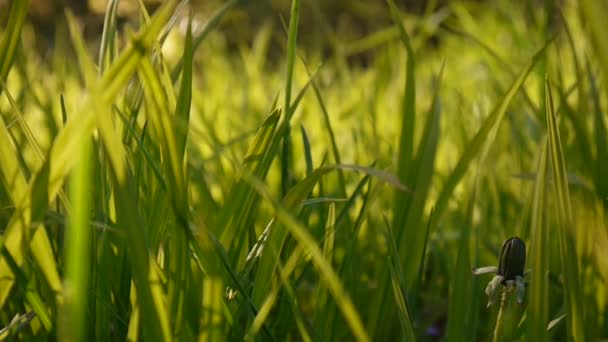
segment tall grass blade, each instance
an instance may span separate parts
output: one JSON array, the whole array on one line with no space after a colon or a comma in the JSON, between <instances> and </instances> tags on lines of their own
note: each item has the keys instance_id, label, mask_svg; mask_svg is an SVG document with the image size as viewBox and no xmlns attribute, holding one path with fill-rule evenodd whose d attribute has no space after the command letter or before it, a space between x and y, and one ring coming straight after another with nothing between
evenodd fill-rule
<instances>
[{"instance_id":1,"label":"tall grass blade","mask_svg":"<svg viewBox=\"0 0 608 342\"><path fill-rule=\"evenodd\" d=\"M19 42L21 38L21 32L26 19L30 0L24 0L22 1L13 1L8 16L9 19L0 41L0 78L6 80L14 60Z\"/></svg>"},{"instance_id":2,"label":"tall grass blade","mask_svg":"<svg viewBox=\"0 0 608 342\"><path fill-rule=\"evenodd\" d=\"M79 151L78 161L75 166L70 185L70 197L73 203L70 215L70 220L65 237L65 257L66 269L64 287L64 296L66 315L61 321L60 331L61 339L68 341L80 341L92 338L88 312L91 308L90 294L92 251L92 228L89 223L89 215L92 205L90 196L92 185L92 164L91 160L92 150L90 141L85 140Z\"/></svg>"},{"instance_id":3,"label":"tall grass blade","mask_svg":"<svg viewBox=\"0 0 608 342\"><path fill-rule=\"evenodd\" d=\"M554 107L552 94L548 79L545 79L545 88L546 114L548 130L548 143L553 173L556 204L558 213L560 257L564 279L564 298L566 305L566 315L568 336L576 341L585 341L585 324L584 311L580 301L582 297L582 291L578 266L578 257L574 241L575 229L571 203L565 161Z\"/></svg>"},{"instance_id":4,"label":"tall grass blade","mask_svg":"<svg viewBox=\"0 0 608 342\"><path fill-rule=\"evenodd\" d=\"M546 332L545 327L548 321L549 297L549 293L548 270L550 257L550 250L549 237L545 215L546 209L545 199L546 191L547 159L547 139L543 139L543 142L540 147L540 158L539 158L532 205L531 232L531 243L529 255L530 265L532 271L530 277L530 288L528 297L527 322L527 338L536 341L546 341L549 337Z\"/></svg>"}]
</instances>

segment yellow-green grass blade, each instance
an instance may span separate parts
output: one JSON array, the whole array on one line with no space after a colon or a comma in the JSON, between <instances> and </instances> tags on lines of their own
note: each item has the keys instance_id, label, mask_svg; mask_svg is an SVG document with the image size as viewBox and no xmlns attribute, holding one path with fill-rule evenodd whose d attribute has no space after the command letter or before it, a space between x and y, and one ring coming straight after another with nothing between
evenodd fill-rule
<instances>
[{"instance_id":1,"label":"yellow-green grass blade","mask_svg":"<svg viewBox=\"0 0 608 342\"><path fill-rule=\"evenodd\" d=\"M409 291L415 291L414 286L419 282L421 266L424 259L424 254L428 235L429 225L424 225L422 220L427 199L433 177L436 151L439 140L439 135L441 112L439 93L443 70L442 66L435 89L432 103L417 152L412 163L408 181L413 187L412 192L400 197L404 201L411 201L409 205L399 208L406 213L394 213L403 217L398 220L403 219L402 226L393 226L395 236L401 257L400 261L404 267L404 287ZM372 307L372 317L378 317L372 324L370 330L382 334L385 329L378 327L387 321L381 319L381 312L386 309L390 288L389 270L385 270L381 279L386 279L383 289Z\"/></svg>"},{"instance_id":2,"label":"yellow-green grass blade","mask_svg":"<svg viewBox=\"0 0 608 342\"><path fill-rule=\"evenodd\" d=\"M89 314L92 303L90 298L91 269L93 228L89 225L89 215L92 205L91 200L92 176L92 146L89 140L85 139L83 145L81 145L77 161L70 181L70 197L73 203L70 213L69 225L65 235L65 272L63 296L65 316L60 319L59 332L62 340L69 341L80 341L92 338Z\"/></svg>"},{"instance_id":3,"label":"yellow-green grass blade","mask_svg":"<svg viewBox=\"0 0 608 342\"><path fill-rule=\"evenodd\" d=\"M181 85L176 107L175 112L177 148L177 153L185 158L185 153L189 122L192 93L192 81L193 71L192 67L193 59L192 24L192 17L189 17L187 31L184 48L183 57L184 65L183 65Z\"/></svg>"},{"instance_id":4,"label":"yellow-green grass blade","mask_svg":"<svg viewBox=\"0 0 608 342\"><path fill-rule=\"evenodd\" d=\"M327 107L316 82L307 65L306 66L306 70L311 81L315 96L320 107L321 111L323 115L323 120L324 124L329 136L332 152L336 164L342 164L342 160L336 141L336 137L330 120L330 116ZM346 195L346 181L343 173L340 169L338 172L338 179L340 187L341 195Z\"/></svg>"},{"instance_id":5,"label":"yellow-green grass blade","mask_svg":"<svg viewBox=\"0 0 608 342\"><path fill-rule=\"evenodd\" d=\"M545 200L546 190L547 160L547 140L545 137L539 149L540 154L534 188L534 192L532 204L531 231L531 245L529 251L529 256L531 272L530 277L530 285L528 293L527 322L526 338L532 341L545 341L549 339L546 329L548 320L549 296L549 287L548 276L550 255L549 232L545 216L546 208Z\"/></svg>"},{"instance_id":6,"label":"yellow-green grass blade","mask_svg":"<svg viewBox=\"0 0 608 342\"><path fill-rule=\"evenodd\" d=\"M323 257L323 253L305 227L294 218L285 207L272 197L264 184L249 173L243 174L243 177L260 195L271 203L275 211L277 219L282 222L285 227L301 246L310 254L312 261L318 269L320 276L332 295L337 305L341 311L355 338L360 341L368 341L369 339L359 315L339 278L331 266Z\"/></svg>"},{"instance_id":7,"label":"yellow-green grass blade","mask_svg":"<svg viewBox=\"0 0 608 342\"><path fill-rule=\"evenodd\" d=\"M325 228L323 244L323 254L326 261L331 265L333 265L333 260L335 244L335 235L336 221L335 204L330 202ZM328 300L329 295L328 290L323 284L320 284L315 295L316 314L315 321L315 326L322 326L326 327L330 323L327 319L331 309ZM325 328L321 330L321 334L331 334L331 329ZM326 335L324 338L331 339L331 337Z\"/></svg>"},{"instance_id":8,"label":"yellow-green grass blade","mask_svg":"<svg viewBox=\"0 0 608 342\"><path fill-rule=\"evenodd\" d=\"M545 79L545 88L546 114L548 130L548 143L552 169L557 210L557 218L559 229L558 233L561 264L564 280L564 298L566 305L567 332L569 337L576 341L585 341L585 324L584 309L581 304L582 294L580 273L578 267L578 257L574 239L576 226L573 217L565 161L551 90L548 79Z\"/></svg>"},{"instance_id":9,"label":"yellow-green grass blade","mask_svg":"<svg viewBox=\"0 0 608 342\"><path fill-rule=\"evenodd\" d=\"M412 288L419 278L420 265L424 257L424 251L428 234L428 226L423 223L424 212L433 179L435 161L440 134L441 106L439 94L444 67L443 65L438 76L431 105L418 149L412 163L408 183L414 187L411 194L405 194L410 196L411 204L401 210L407 210L404 226L395 226L398 246L401 246L401 262L403 263L405 276L404 280L406 288L413 290ZM404 249L403 246L410 246Z\"/></svg>"},{"instance_id":10,"label":"yellow-green grass blade","mask_svg":"<svg viewBox=\"0 0 608 342\"><path fill-rule=\"evenodd\" d=\"M163 23L171 12L171 2L161 10L153 23L138 36L138 43L127 48L102 80L100 87L104 91L92 98L83 105L84 110L81 115L75 116L58 135L44 164L35 174L28 187L20 198L16 199L16 209L6 229L5 240L9 237L11 231L22 231L27 234L30 229L30 224L42 219L50 202L60 190L64 179L70 171L74 162L74 156L80 147L83 140L89 138L93 128L97 106L111 101L130 77L142 56L152 44L157 33L161 28ZM3 304L13 283L10 276L0 283L0 304ZM1 268L0 272L6 271L6 268Z\"/></svg>"},{"instance_id":11,"label":"yellow-green grass blade","mask_svg":"<svg viewBox=\"0 0 608 342\"><path fill-rule=\"evenodd\" d=\"M15 275L18 283L21 284L21 289L24 289L23 294L27 303L30 306L42 323L47 332L52 331L54 327L47 309L38 292L32 287L28 278L22 269L17 264L7 249L3 249L1 253L4 259Z\"/></svg>"},{"instance_id":12,"label":"yellow-green grass blade","mask_svg":"<svg viewBox=\"0 0 608 342\"><path fill-rule=\"evenodd\" d=\"M416 93L415 70L415 58L413 49L410 42L410 39L403 25L400 13L392 0L387 0L389 7L391 16L399 31L399 36L406 49L407 53L405 86L402 104L402 118L401 127L399 135L399 150L397 160L397 174L402 182L406 182L408 178L408 173L411 168L414 144L414 136L416 117ZM394 208L394 213L393 226L396 230L401 228L405 220L404 213L406 211L404 207L400 206ZM398 192L395 196L395 203L407 203L403 193Z\"/></svg>"},{"instance_id":13,"label":"yellow-green grass blade","mask_svg":"<svg viewBox=\"0 0 608 342\"><path fill-rule=\"evenodd\" d=\"M6 80L11 69L15 56L19 42L20 42L22 29L25 22L29 6L29 0L24 0L22 1L13 1L8 16L9 20L2 36L2 40L0 40L0 78Z\"/></svg>"},{"instance_id":14,"label":"yellow-green grass blade","mask_svg":"<svg viewBox=\"0 0 608 342\"><path fill-rule=\"evenodd\" d=\"M284 103L284 110L285 112L283 130L280 131L281 135L282 145L280 158L281 172L281 187L283 195L287 194L292 178L293 160L293 156L291 144L291 131L289 123L296 106L292 106L291 99L291 94L293 83L293 78L296 55L296 45L300 7L300 0L291 0L291 6L290 19L288 33L286 71L286 79Z\"/></svg>"},{"instance_id":15,"label":"yellow-green grass blade","mask_svg":"<svg viewBox=\"0 0 608 342\"><path fill-rule=\"evenodd\" d=\"M284 120L288 122L292 114L291 111L296 109L291 107L291 93L296 55L296 42L298 30L298 26L300 7L300 0L291 0L291 7L289 27L288 35L287 50L286 76L285 95L284 105L285 115Z\"/></svg>"},{"instance_id":16,"label":"yellow-green grass blade","mask_svg":"<svg viewBox=\"0 0 608 342\"><path fill-rule=\"evenodd\" d=\"M174 209L178 217L186 218L188 210L187 194L183 169L183 155L180 155L177 149L175 131L171 122L172 118L167 100L167 95L151 62L147 60L141 62L141 67L139 74L146 96L146 100L150 102L151 109L148 113L151 123L160 139L163 154L167 159L164 163L165 171L168 177L169 194L173 200Z\"/></svg>"},{"instance_id":17,"label":"yellow-green grass blade","mask_svg":"<svg viewBox=\"0 0 608 342\"><path fill-rule=\"evenodd\" d=\"M103 74L103 73L107 66L111 64L115 53L116 29L116 16L118 5L118 0L110 0L107 4L104 19L103 29L101 37L97 67L98 65L99 74Z\"/></svg>"},{"instance_id":18,"label":"yellow-green grass blade","mask_svg":"<svg viewBox=\"0 0 608 342\"><path fill-rule=\"evenodd\" d=\"M506 92L500 99L489 115L484 121L476 134L467 145L457 164L446 181L440 193L435 206L435 212L439 221L441 219L447 207L454 190L467 171L472 161L480 152L491 131L500 124L512 99L521 87L536 64L543 56L548 45L553 41L549 40L545 44L531 59L528 63L522 70Z\"/></svg>"},{"instance_id":19,"label":"yellow-green grass blade","mask_svg":"<svg viewBox=\"0 0 608 342\"><path fill-rule=\"evenodd\" d=\"M136 194L127 178L120 183L117 176L118 172L112 169L112 175L116 195L117 225L124 227L129 241L127 245L127 253L133 274L133 280L137 294L136 306L140 310L141 320L147 324L142 328L144 339L149 340L168 341L172 340L169 316L164 296L162 275L154 256L151 252L146 240L143 223L134 206Z\"/></svg>"},{"instance_id":20,"label":"yellow-green grass blade","mask_svg":"<svg viewBox=\"0 0 608 342\"><path fill-rule=\"evenodd\" d=\"M78 63L80 74L86 87L93 87L97 78L96 75L94 63L87 51L87 47L78 24L77 20L69 10L66 10L66 17L73 48L75 49L76 56Z\"/></svg>"},{"instance_id":21,"label":"yellow-green grass blade","mask_svg":"<svg viewBox=\"0 0 608 342\"><path fill-rule=\"evenodd\" d=\"M219 217L220 229L218 234L221 242L224 246L228 246L240 227L244 227L244 223L248 221L251 209L254 201L254 197L251 190L243 180L238 180L231 189L224 207L221 211ZM280 116L280 110L275 110L265 121L257 134L246 155L243 163L243 167L257 174L258 177L265 176L268 170L269 164L265 159L271 145Z\"/></svg>"},{"instance_id":22,"label":"yellow-green grass blade","mask_svg":"<svg viewBox=\"0 0 608 342\"><path fill-rule=\"evenodd\" d=\"M26 253L25 246L30 239L32 254L39 265L51 289L58 293L61 289L61 282L58 274L56 262L46 230L41 225L37 225L33 232L24 231L23 226L16 225L12 226L8 225L0 239L0 249L7 250L18 265L23 263ZM13 141L5 123L0 117L0 166L2 183L15 205L26 194L28 186L25 176L20 167L18 160L14 157L17 152ZM14 274L6 264L4 259L0 259L0 307L2 307L8 295L14 281Z\"/></svg>"},{"instance_id":23,"label":"yellow-green grass blade","mask_svg":"<svg viewBox=\"0 0 608 342\"><path fill-rule=\"evenodd\" d=\"M385 172L377 169L352 165L334 165L321 167L317 169L310 175L290 189L290 190L283 200L283 204L287 210L293 210L299 206L303 200L307 198L310 193L324 175L337 169L358 171L378 178L398 188L404 192L406 188L396 177ZM268 292L271 286L272 277L275 271L278 260L276 257L279 253L287 236L288 231L274 223L271 227L269 235L266 240L265 245L260 258L260 266L257 271L255 280L253 286L252 298L254 305L260 305Z\"/></svg>"},{"instance_id":24,"label":"yellow-green grass blade","mask_svg":"<svg viewBox=\"0 0 608 342\"><path fill-rule=\"evenodd\" d=\"M608 208L608 178L605 173L608 168L608 134L605 119L605 115L601 105L601 99L596 81L589 64L587 64L587 70L590 86L590 92L589 96L592 98L593 122L594 131L593 132L593 136L596 148L595 147L596 152L595 159L596 163L594 172L595 172L594 178L597 195L603 202L605 208Z\"/></svg>"},{"instance_id":25,"label":"yellow-green grass blade","mask_svg":"<svg viewBox=\"0 0 608 342\"><path fill-rule=\"evenodd\" d=\"M594 48L594 52L599 60L599 64L603 69L604 80L608 80L608 43L605 38L605 19L603 15L608 12L608 2L604 0L584 0L580 2L581 14L585 21Z\"/></svg>"},{"instance_id":26,"label":"yellow-green grass blade","mask_svg":"<svg viewBox=\"0 0 608 342\"><path fill-rule=\"evenodd\" d=\"M247 333L246 338L250 338L259 334L259 331L268 318L277 301L280 287L276 284L269 289L264 300ZM296 267L302 256L303 249L298 244L294 249L284 265L278 264L277 267L282 282L285 287L290 287L289 278L296 268ZM275 251L273 252L277 253L280 251Z\"/></svg>"},{"instance_id":27,"label":"yellow-green grass blade","mask_svg":"<svg viewBox=\"0 0 608 342\"><path fill-rule=\"evenodd\" d=\"M471 250L471 242L473 238L473 213L475 206L475 201L477 194L477 184L475 184L470 196L466 212L466 218L465 222L459 231L457 254L456 261L454 267L451 271L451 279L449 293L447 335L447 340L453 341L454 340L467 341L475 339L474 331L470 328L476 324L473 322L474 314L473 297L475 294L475 280L470 270L472 269L471 261L474 254Z\"/></svg>"},{"instance_id":28,"label":"yellow-green grass blade","mask_svg":"<svg viewBox=\"0 0 608 342\"><path fill-rule=\"evenodd\" d=\"M393 237L392 230L389 225L388 221L385 216L385 237L388 248L388 261L394 298L398 311L399 320L402 331L402 341L417 341L411 314L408 307L406 290L405 287L405 278L402 270L404 269L401 264L397 246Z\"/></svg>"}]
</instances>

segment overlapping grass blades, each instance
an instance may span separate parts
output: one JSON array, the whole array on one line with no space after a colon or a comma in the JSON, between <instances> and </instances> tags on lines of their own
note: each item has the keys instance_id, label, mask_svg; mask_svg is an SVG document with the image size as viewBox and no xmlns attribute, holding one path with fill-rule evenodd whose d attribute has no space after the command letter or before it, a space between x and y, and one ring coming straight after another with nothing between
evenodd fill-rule
<instances>
[{"instance_id":1,"label":"overlapping grass blades","mask_svg":"<svg viewBox=\"0 0 608 342\"><path fill-rule=\"evenodd\" d=\"M604 4L580 3L597 55L585 54L587 46L569 6L563 12L568 41L555 39L557 50L542 48L531 59L524 55L547 39L545 18L534 12L522 28L516 5L503 4L491 9L453 2L434 13L433 1L423 19L401 11L389 0L388 6L362 2L359 9L379 11L393 23L365 37L338 37L331 18L323 18L320 3L293 1L285 45L277 44L270 21L264 24L252 46L226 44L222 33L210 33L233 8L238 10L223 24L234 25L251 6L237 6L242 0L227 1L198 28L198 14L184 18L185 1L165 3L152 19L140 0L140 32L123 40L116 20L118 0L109 1L97 56L92 57L77 18L68 13L59 20L57 38L69 29L76 62L43 61L26 49L31 33L20 35L28 2L13 2L0 46L0 85L4 96L0 102L0 221L9 225L0 228L0 338L129 340L271 340L426 339L471 340L489 335L493 321L485 306L481 281L469 275L472 263L495 261L497 245L508 234L519 234L529 244L527 287L520 325L508 334L526 340L603 338L606 333L604 283L608 270L605 260L606 147L605 82L595 71L605 69L598 12ZM306 37L308 9L320 20L319 31L333 41L331 53L308 51L298 36ZM445 21L452 32L467 32L485 52L462 48L462 41L437 29ZM560 106L555 110L548 83L543 97L528 91L547 71ZM57 39L55 59L67 58L64 41ZM478 8L482 31L475 31L471 11ZM546 138L539 115L544 109L549 130ZM509 46L504 52L491 40L498 36ZM527 62L519 74L513 72L521 59ZM175 24L189 22L182 36ZM461 191L460 184L475 184L472 191ZM37 83L38 72L50 81ZM307 65L323 65L311 73ZM565 44L573 53L560 53ZM195 53L208 36L205 48Z\"/></svg>"},{"instance_id":2,"label":"overlapping grass blades","mask_svg":"<svg viewBox=\"0 0 608 342\"><path fill-rule=\"evenodd\" d=\"M553 176L557 214L560 257L564 281L564 298L566 306L566 316L568 336L576 341L585 341L585 320L583 308L579 299L582 298L581 277L580 279L578 256L574 241L576 225L573 217L569 186L559 129L550 85L547 78L545 85L546 114L548 130L548 144Z\"/></svg>"}]
</instances>

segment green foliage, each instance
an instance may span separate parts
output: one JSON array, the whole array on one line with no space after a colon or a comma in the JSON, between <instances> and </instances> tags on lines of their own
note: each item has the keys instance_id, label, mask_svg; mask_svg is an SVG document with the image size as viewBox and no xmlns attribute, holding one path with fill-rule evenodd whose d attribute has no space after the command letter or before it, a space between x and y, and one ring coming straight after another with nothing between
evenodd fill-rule
<instances>
[{"instance_id":1,"label":"green foliage","mask_svg":"<svg viewBox=\"0 0 608 342\"><path fill-rule=\"evenodd\" d=\"M58 20L55 50L49 61L36 54L27 15L28 1L13 1L0 41L0 339L123 340L422 340L488 340L494 329L498 308L487 308L482 278L472 277L471 267L497 264L502 241L519 235L527 247L524 303L506 303L501 335L527 341L608 339L608 261L607 190L607 52L599 15L606 6L605 1L523 6L506 2L492 6L454 1L438 9L432 4L420 17L401 12L391 0L381 6L352 2L353 10L382 12L368 15L393 20L380 30L359 38L327 31L331 53L298 43L309 30L311 2L292 1L284 40L278 45L271 26L261 25L250 45L230 46L217 28L235 23L221 19L249 8L238 0L230 0L202 24L196 14L185 15L186 2L168 1L150 16L142 6L135 33L123 33L116 21L119 1L109 1L99 45L93 50L70 12ZM318 30L328 30L330 18L317 14Z\"/></svg>"}]
</instances>

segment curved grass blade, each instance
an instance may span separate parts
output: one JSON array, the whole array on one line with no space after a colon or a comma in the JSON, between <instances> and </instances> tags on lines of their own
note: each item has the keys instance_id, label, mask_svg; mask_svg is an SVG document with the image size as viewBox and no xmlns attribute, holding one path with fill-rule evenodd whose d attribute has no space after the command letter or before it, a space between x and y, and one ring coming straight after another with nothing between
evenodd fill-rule
<instances>
[{"instance_id":1,"label":"curved grass blade","mask_svg":"<svg viewBox=\"0 0 608 342\"><path fill-rule=\"evenodd\" d=\"M260 195L268 200L272 205L278 218L301 246L309 253L313 262L317 266L320 275L325 284L334 298L337 305L340 309L355 338L360 341L370 341L360 317L339 278L328 262L323 258L323 253L317 245L313 238L307 231L305 227L301 224L290 214L288 210L271 196L264 184L249 173L245 173L243 177Z\"/></svg>"}]
</instances>

